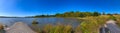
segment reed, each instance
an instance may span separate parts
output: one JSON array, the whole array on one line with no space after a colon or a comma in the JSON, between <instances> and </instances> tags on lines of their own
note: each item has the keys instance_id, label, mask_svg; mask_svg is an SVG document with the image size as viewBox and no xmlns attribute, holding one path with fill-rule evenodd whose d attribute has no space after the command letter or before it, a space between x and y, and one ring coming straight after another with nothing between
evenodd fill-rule
<instances>
[{"instance_id":1,"label":"reed","mask_svg":"<svg viewBox=\"0 0 120 33\"><path fill-rule=\"evenodd\" d=\"M80 23L81 27L82 33L98 33L99 32L99 28L105 24L106 22L110 17L111 16L105 15L101 16L97 16L97 17L90 16L92 17L85 17L81 24Z\"/></svg>"},{"instance_id":2,"label":"reed","mask_svg":"<svg viewBox=\"0 0 120 33\"><path fill-rule=\"evenodd\" d=\"M119 27L120 27L120 15L114 15L114 17L115 17L117 22L116 22Z\"/></svg>"},{"instance_id":3,"label":"reed","mask_svg":"<svg viewBox=\"0 0 120 33\"><path fill-rule=\"evenodd\" d=\"M72 29L72 26L70 25L65 25L67 26L60 24L59 24L55 26L47 25L46 24L46 28L45 26L43 30L44 30L44 33L71 33Z\"/></svg>"},{"instance_id":4,"label":"reed","mask_svg":"<svg viewBox=\"0 0 120 33\"><path fill-rule=\"evenodd\" d=\"M73 28L72 25L68 24L69 25L64 25L59 23L56 25L50 25L52 24L45 25L43 29L39 31L42 33L99 33L99 28L105 24L107 20L111 19L111 16L109 15L103 15L99 16L92 16L81 18L77 18L83 21L79 24L81 25L76 26L78 27ZM117 18L117 21L120 21L120 16L118 20ZM112 17L113 17L113 16L112 15ZM116 17L115 16L115 18L116 18Z\"/></svg>"}]
</instances>

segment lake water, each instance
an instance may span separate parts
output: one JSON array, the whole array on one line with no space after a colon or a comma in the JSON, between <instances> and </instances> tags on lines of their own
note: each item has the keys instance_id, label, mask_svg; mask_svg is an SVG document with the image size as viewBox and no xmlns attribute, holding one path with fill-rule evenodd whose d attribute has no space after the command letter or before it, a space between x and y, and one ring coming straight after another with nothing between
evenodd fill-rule
<instances>
[{"instance_id":1,"label":"lake water","mask_svg":"<svg viewBox=\"0 0 120 33\"><path fill-rule=\"evenodd\" d=\"M52 17L54 18L0 18L0 23L3 24L8 25L6 26L11 26L12 25L16 22L22 22L27 24L30 25L32 24L32 21L36 19L37 21L38 23L39 21L39 25L42 26L49 24L55 25L59 23L66 25L69 24L73 26L76 26L80 24L80 21L74 18L58 18Z\"/></svg>"}]
</instances>

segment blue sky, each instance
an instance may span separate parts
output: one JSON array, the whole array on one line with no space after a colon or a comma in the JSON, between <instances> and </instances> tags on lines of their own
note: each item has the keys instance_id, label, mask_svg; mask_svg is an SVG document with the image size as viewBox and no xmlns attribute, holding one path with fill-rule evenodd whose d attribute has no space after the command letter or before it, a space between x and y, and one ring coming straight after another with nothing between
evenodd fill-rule
<instances>
[{"instance_id":1,"label":"blue sky","mask_svg":"<svg viewBox=\"0 0 120 33\"><path fill-rule=\"evenodd\" d=\"M87 12L85 11L91 12L98 11L99 12L114 13L120 13L120 0L0 0L0 16L31 16L45 14L51 14L62 13L72 11L76 11Z\"/></svg>"}]
</instances>

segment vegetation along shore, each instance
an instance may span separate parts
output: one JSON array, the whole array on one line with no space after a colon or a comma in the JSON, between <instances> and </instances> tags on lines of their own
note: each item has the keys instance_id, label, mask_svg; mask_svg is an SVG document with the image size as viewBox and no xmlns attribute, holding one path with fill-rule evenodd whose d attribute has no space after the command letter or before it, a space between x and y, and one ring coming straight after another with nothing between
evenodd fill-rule
<instances>
[{"instance_id":1,"label":"vegetation along shore","mask_svg":"<svg viewBox=\"0 0 120 33\"><path fill-rule=\"evenodd\" d=\"M65 17L63 18L69 17L73 17L81 21L81 22L77 27L76 26L74 30L73 27L70 25L65 25L59 24L54 26L50 24L49 24L43 27L45 28L41 29L40 28L38 29L33 29L36 31L40 33L99 33L100 32L99 29L107 22L105 21L112 20L119 21L117 23L120 27L120 20L119 22L120 18L119 15L120 17L120 15L116 13L117 14L111 14L107 13L109 14L104 13L94 12L66 12L62 14L60 14L58 13L54 15L39 15L35 16L36 18L43 17ZM33 24L33 25L37 25L37 23L35 24L36 21L34 19Z\"/></svg>"}]
</instances>

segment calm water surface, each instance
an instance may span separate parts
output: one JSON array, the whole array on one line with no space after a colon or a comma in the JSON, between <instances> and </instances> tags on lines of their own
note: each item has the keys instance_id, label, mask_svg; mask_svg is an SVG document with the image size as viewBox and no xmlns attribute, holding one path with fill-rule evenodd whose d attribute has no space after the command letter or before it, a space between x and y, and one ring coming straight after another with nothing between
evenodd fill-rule
<instances>
[{"instance_id":1,"label":"calm water surface","mask_svg":"<svg viewBox=\"0 0 120 33\"><path fill-rule=\"evenodd\" d=\"M50 24L55 25L59 23L66 25L69 24L73 26L76 26L80 24L80 21L74 18L0 18L0 23L2 24L6 24L4 25L10 26L14 24L16 22L21 22L25 23L29 25L31 25L32 21L36 19L39 23L39 26L43 26L47 24Z\"/></svg>"}]
</instances>

